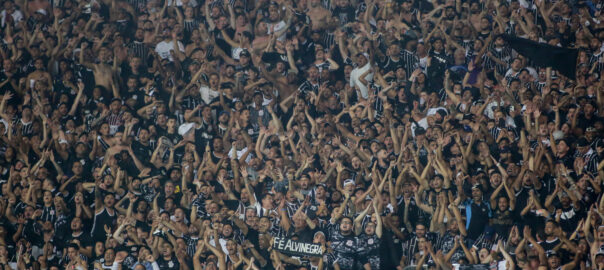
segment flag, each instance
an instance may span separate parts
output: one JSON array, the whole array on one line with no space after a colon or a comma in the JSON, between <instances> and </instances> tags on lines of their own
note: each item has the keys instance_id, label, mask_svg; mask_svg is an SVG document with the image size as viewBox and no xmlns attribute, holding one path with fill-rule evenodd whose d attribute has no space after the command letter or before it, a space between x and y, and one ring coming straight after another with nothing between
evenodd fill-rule
<instances>
[{"instance_id":1,"label":"flag","mask_svg":"<svg viewBox=\"0 0 604 270\"><path fill-rule=\"evenodd\" d=\"M574 80L576 77L576 65L578 54L578 50L576 49L564 48L536 42L528 39L520 38L508 35L503 35L503 37L515 51L533 61L537 66L551 67L567 77Z\"/></svg>"}]
</instances>

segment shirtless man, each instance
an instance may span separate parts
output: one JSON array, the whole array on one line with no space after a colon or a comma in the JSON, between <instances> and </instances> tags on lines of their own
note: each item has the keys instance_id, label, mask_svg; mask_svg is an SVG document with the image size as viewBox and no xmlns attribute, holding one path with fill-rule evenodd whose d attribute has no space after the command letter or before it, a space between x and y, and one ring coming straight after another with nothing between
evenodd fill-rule
<instances>
[{"instance_id":1,"label":"shirtless man","mask_svg":"<svg viewBox=\"0 0 604 270\"><path fill-rule=\"evenodd\" d=\"M320 30L326 27L328 21L331 17L331 12L322 6L320 0L310 0L308 6L308 10L307 14L310 18L312 23L312 30Z\"/></svg>"},{"instance_id":2,"label":"shirtless man","mask_svg":"<svg viewBox=\"0 0 604 270\"><path fill-rule=\"evenodd\" d=\"M29 82L28 86L33 89L36 82L39 81L43 82L47 84L52 84L53 81L51 75L46 71L45 70L44 60L40 58L37 58L34 63L35 71L29 74L27 78L27 82Z\"/></svg>"},{"instance_id":3,"label":"shirtless man","mask_svg":"<svg viewBox=\"0 0 604 270\"><path fill-rule=\"evenodd\" d=\"M112 87L113 75L113 68L110 63L111 57L111 52L106 47L102 47L99 49L98 56L99 63L91 63L84 59L84 52L88 46L88 42L83 42L81 45L80 57L79 62L88 68L93 70L95 81L96 84L105 87L105 89L113 89L115 97L119 96L118 91Z\"/></svg>"},{"instance_id":4,"label":"shirtless man","mask_svg":"<svg viewBox=\"0 0 604 270\"><path fill-rule=\"evenodd\" d=\"M470 19L471 25L473 26L476 31L480 31L482 29L481 26L481 20L484 16L480 9L480 4L477 2L472 2L470 5L470 14L471 12Z\"/></svg>"}]
</instances>

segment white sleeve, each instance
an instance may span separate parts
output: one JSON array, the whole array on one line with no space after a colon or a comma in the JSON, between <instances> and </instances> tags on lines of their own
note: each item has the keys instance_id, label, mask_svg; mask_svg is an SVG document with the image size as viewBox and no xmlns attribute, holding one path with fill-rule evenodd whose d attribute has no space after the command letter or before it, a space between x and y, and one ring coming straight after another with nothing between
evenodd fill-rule
<instances>
[{"instance_id":1,"label":"white sleeve","mask_svg":"<svg viewBox=\"0 0 604 270\"><path fill-rule=\"evenodd\" d=\"M429 125L428 126L427 118L425 118L421 119L421 120L417 122L419 126L420 126L425 129L428 129Z\"/></svg>"}]
</instances>

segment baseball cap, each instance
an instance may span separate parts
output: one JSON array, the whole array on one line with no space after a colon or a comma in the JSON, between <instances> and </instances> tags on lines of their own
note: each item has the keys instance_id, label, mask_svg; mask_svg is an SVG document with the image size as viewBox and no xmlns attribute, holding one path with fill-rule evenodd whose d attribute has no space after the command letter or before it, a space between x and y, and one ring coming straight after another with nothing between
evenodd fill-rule
<instances>
[{"instance_id":1,"label":"baseball cap","mask_svg":"<svg viewBox=\"0 0 604 270\"><path fill-rule=\"evenodd\" d=\"M250 57L251 55L249 51L245 49L241 51L239 55L240 57L243 56Z\"/></svg>"},{"instance_id":2,"label":"baseball cap","mask_svg":"<svg viewBox=\"0 0 604 270\"><path fill-rule=\"evenodd\" d=\"M578 147L582 147L589 146L589 143L586 138L582 137L577 140L577 145Z\"/></svg>"},{"instance_id":3,"label":"baseball cap","mask_svg":"<svg viewBox=\"0 0 604 270\"><path fill-rule=\"evenodd\" d=\"M550 250L552 251L548 251L547 254L547 258L553 257L554 256L559 257L559 255L556 251Z\"/></svg>"}]
</instances>

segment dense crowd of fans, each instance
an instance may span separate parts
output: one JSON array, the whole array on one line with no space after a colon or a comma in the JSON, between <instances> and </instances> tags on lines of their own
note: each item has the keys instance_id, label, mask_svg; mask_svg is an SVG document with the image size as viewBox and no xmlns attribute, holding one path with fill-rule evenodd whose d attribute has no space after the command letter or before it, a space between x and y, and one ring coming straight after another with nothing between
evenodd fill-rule
<instances>
[{"instance_id":1,"label":"dense crowd of fans","mask_svg":"<svg viewBox=\"0 0 604 270\"><path fill-rule=\"evenodd\" d=\"M137 270L178 269L422 269L604 269L604 199L602 195L604 172L604 80L604 15L601 1L587 0L282 0L278 1L256 0L3 0L0 15L0 96L0 269L133 269ZM514 51L502 34L578 50L576 77L567 76ZM320 245L323 255L294 254L273 245L276 238Z\"/></svg>"}]
</instances>

